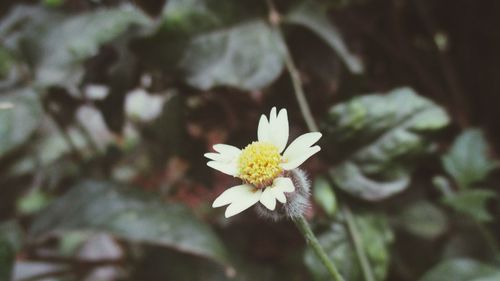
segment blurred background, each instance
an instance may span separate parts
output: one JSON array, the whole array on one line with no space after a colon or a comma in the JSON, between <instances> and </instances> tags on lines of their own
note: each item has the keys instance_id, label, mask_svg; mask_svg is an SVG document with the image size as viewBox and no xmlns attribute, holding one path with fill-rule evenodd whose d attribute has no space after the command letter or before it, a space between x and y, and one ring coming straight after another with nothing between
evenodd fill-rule
<instances>
[{"instance_id":1,"label":"blurred background","mask_svg":"<svg viewBox=\"0 0 500 281\"><path fill-rule=\"evenodd\" d=\"M220 142L242 147L256 139L258 119L274 106L288 109L291 139L309 130L296 97L303 89L316 124L322 133L321 152L303 164L311 180L311 206L306 215L325 250L339 268L346 281L500 281L500 220L498 159L500 107L500 1L437 0L239 0L60 0L22 1L2 0L0 7L0 281L57 280L154 280L329 280L328 274L291 221L272 222L258 217L252 209L227 220L222 209L211 209L212 201L227 188L237 184L237 180L208 168L203 154Z\"/></svg>"}]
</instances>

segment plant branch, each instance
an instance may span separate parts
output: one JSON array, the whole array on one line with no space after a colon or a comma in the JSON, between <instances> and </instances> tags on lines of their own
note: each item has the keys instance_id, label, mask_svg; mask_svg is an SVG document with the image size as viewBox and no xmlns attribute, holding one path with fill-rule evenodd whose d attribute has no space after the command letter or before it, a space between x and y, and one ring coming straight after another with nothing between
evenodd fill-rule
<instances>
[{"instance_id":1,"label":"plant branch","mask_svg":"<svg viewBox=\"0 0 500 281\"><path fill-rule=\"evenodd\" d=\"M334 281L344 281L343 277L341 276L334 263L331 261L312 231L308 223L304 217L300 215L300 217L294 219L295 224L305 238L308 244L320 259L325 266L332 277Z\"/></svg>"}]
</instances>

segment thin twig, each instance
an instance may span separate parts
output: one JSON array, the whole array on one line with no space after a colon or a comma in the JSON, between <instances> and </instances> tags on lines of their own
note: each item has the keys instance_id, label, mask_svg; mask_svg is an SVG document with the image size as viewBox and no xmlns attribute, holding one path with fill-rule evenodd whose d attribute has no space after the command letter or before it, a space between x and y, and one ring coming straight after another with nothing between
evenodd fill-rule
<instances>
[{"instance_id":1,"label":"thin twig","mask_svg":"<svg viewBox=\"0 0 500 281\"><path fill-rule=\"evenodd\" d=\"M371 266L364 250L360 235L355 221L350 209L347 205L343 205L342 212L346 220L346 222L355 249L356 255L359 261L362 268L363 274L366 281L375 281L374 274L372 270Z\"/></svg>"}]
</instances>

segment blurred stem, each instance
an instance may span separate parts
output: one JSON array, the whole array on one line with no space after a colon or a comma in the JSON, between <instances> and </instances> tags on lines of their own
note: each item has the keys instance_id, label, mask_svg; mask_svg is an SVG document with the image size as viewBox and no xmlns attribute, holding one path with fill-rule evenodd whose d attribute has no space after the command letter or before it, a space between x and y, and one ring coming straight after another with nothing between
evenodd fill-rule
<instances>
[{"instance_id":1,"label":"blurred stem","mask_svg":"<svg viewBox=\"0 0 500 281\"><path fill-rule=\"evenodd\" d=\"M305 238L308 244L320 259L325 266L332 277L334 281L344 281L343 277L340 274L335 265L329 258L319 242L312 231L308 223L304 217L301 216L294 219L295 224Z\"/></svg>"},{"instance_id":2,"label":"blurred stem","mask_svg":"<svg viewBox=\"0 0 500 281\"><path fill-rule=\"evenodd\" d=\"M62 136L66 143L68 147L71 151L73 156L77 158L77 159L80 163L84 163L84 158L81 154L76 145L73 141L70 136L67 132L64 127L58 120L56 116L54 116L52 112L44 106L44 110L48 117L52 120L60 134Z\"/></svg>"},{"instance_id":3,"label":"blurred stem","mask_svg":"<svg viewBox=\"0 0 500 281\"><path fill-rule=\"evenodd\" d=\"M276 9L272 0L266 0L269 10L269 19L275 30L283 40L284 44L284 57L286 68L289 74L292 81L293 86L297 101L303 117L309 130L314 132L319 131L319 129L311 113L310 108L306 99L305 94L303 90L300 74L291 56L288 46L287 46L279 24L280 24L281 17Z\"/></svg>"},{"instance_id":4,"label":"blurred stem","mask_svg":"<svg viewBox=\"0 0 500 281\"><path fill-rule=\"evenodd\" d=\"M288 49L285 45L285 62L288 73L289 72L292 82L297 101L299 105L302 115L310 131L315 132L320 131L311 113L310 108L306 99L305 94L303 90L302 83L300 78L300 74L295 65Z\"/></svg>"},{"instance_id":5,"label":"blurred stem","mask_svg":"<svg viewBox=\"0 0 500 281\"><path fill-rule=\"evenodd\" d=\"M347 205L343 205L342 212L346 220L346 223L355 249L356 255L360 263L363 273L365 281L375 281L374 275L371 266L367 257L364 251L363 244L360 237L358 228L357 227L354 218L350 209Z\"/></svg>"}]
</instances>

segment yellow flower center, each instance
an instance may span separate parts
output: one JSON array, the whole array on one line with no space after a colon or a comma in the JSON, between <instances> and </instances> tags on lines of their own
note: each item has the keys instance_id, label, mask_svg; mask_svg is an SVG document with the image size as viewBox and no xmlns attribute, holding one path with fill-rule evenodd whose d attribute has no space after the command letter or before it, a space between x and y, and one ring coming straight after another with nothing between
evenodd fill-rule
<instances>
[{"instance_id":1,"label":"yellow flower center","mask_svg":"<svg viewBox=\"0 0 500 281\"><path fill-rule=\"evenodd\" d=\"M275 145L265 142L253 142L244 148L239 158L238 164L239 172L239 177L243 180L259 188L263 188L271 184L274 179L281 174L283 170L280 165L282 159L278 149Z\"/></svg>"}]
</instances>

